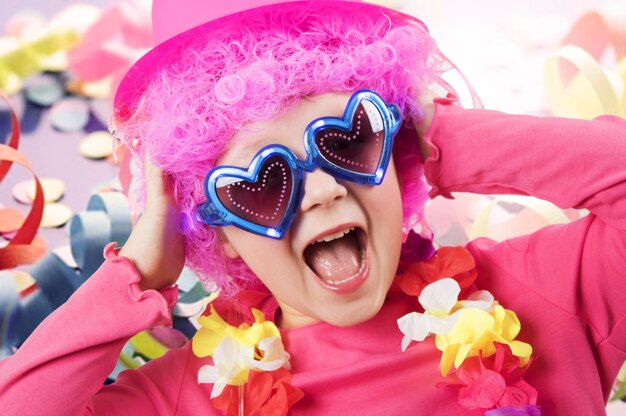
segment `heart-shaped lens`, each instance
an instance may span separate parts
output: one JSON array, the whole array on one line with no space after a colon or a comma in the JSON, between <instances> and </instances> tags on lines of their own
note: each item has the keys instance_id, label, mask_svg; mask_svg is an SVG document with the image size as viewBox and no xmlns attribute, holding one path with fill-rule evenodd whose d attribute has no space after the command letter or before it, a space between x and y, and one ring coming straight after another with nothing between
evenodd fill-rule
<instances>
[{"instance_id":1,"label":"heart-shaped lens","mask_svg":"<svg viewBox=\"0 0 626 416\"><path fill-rule=\"evenodd\" d=\"M379 111L374 104L364 99L357 107L352 120L350 131L334 127L327 127L318 131L315 136L315 143L320 154L329 162L339 167L349 171L364 174L374 174L379 166L383 150L385 135L383 119Z\"/></svg>"},{"instance_id":2,"label":"heart-shaped lens","mask_svg":"<svg viewBox=\"0 0 626 416\"><path fill-rule=\"evenodd\" d=\"M270 228L278 227L288 207L293 185L293 180L289 165L283 157L276 155L265 160L259 169L255 183L236 177L221 176L216 183L216 192L221 203L232 213L249 222Z\"/></svg>"}]
</instances>

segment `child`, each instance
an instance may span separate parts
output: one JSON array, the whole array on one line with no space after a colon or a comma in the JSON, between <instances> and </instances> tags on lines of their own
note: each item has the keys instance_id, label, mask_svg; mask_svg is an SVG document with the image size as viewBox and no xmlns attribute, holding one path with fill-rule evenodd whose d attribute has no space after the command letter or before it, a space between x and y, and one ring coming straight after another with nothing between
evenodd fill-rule
<instances>
[{"instance_id":1,"label":"child","mask_svg":"<svg viewBox=\"0 0 626 416\"><path fill-rule=\"evenodd\" d=\"M507 115L487 110L465 110L456 104L454 94L433 100L427 91L448 65L421 22L409 16L356 0L288 2L261 0L207 6L199 0L154 2L155 35L162 43L134 66L120 86L115 104L114 127L134 155L144 212L121 252L108 245L104 264L70 300L43 323L14 356L1 362L0 407L7 415L156 415L227 414L490 415L601 415L615 375L626 356L626 297L622 288L626 240L626 121L608 116L586 121ZM550 200L561 207L588 208L588 217L500 243L480 238L461 248L441 248L434 257L429 242L409 231L421 223L427 189L422 174L430 185L429 197L457 192L525 194ZM102 386L127 338L144 329L171 323L170 309L176 301L175 281L185 262L221 294L200 320L202 327L192 342L136 370L123 372L112 386ZM181 24L193 29L177 36Z\"/></svg>"}]
</instances>

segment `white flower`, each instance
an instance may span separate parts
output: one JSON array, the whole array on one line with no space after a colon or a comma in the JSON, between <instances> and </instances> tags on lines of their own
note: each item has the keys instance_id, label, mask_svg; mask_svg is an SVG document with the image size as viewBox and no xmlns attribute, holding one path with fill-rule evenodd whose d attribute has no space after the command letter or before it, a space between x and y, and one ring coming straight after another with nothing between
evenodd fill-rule
<instances>
[{"instance_id":1,"label":"white flower","mask_svg":"<svg viewBox=\"0 0 626 416\"><path fill-rule=\"evenodd\" d=\"M249 369L249 362L254 359L254 346L246 347L242 346L229 336L225 336L213 353L213 359L214 365L207 365L200 368L198 375L198 383L214 383L211 393L211 398L219 396L227 384L237 385L246 383Z\"/></svg>"},{"instance_id":2,"label":"white flower","mask_svg":"<svg viewBox=\"0 0 626 416\"><path fill-rule=\"evenodd\" d=\"M485 290L480 290L473 293L469 296L467 300L460 301L464 308L474 308L483 310L491 314L498 303L495 300L493 295L489 291Z\"/></svg>"},{"instance_id":3,"label":"white flower","mask_svg":"<svg viewBox=\"0 0 626 416\"><path fill-rule=\"evenodd\" d=\"M269 337L261 340L258 345L258 350L263 353L260 360L255 359L255 350L254 346L245 347L240 344L233 337L226 335L213 352L213 365L206 365L200 368L198 378L198 383L213 383L211 398L219 396L227 385L240 385L247 382L249 369L257 369L261 371L274 371L282 367L290 369L289 360L290 356L285 350L279 337Z\"/></svg>"},{"instance_id":4,"label":"white flower","mask_svg":"<svg viewBox=\"0 0 626 416\"><path fill-rule=\"evenodd\" d=\"M425 311L425 313L412 312L398 319L398 325L401 331L404 335L401 347L404 352L411 341L422 341L431 334L444 334L449 332L453 327L457 318L456 314L448 315L457 302L458 296L461 290L459 284L453 279L449 278L445 278L432 283L425 287L422 291L418 299Z\"/></svg>"},{"instance_id":5,"label":"white flower","mask_svg":"<svg viewBox=\"0 0 626 416\"><path fill-rule=\"evenodd\" d=\"M251 368L255 368L264 371L274 371L282 367L290 370L289 360L291 356L285 350L280 338L276 337L269 337L260 341L257 348L264 354L260 361L255 359L249 360L248 364Z\"/></svg>"},{"instance_id":6,"label":"white flower","mask_svg":"<svg viewBox=\"0 0 626 416\"><path fill-rule=\"evenodd\" d=\"M403 352L412 341L422 341L431 334L437 334L444 335L451 331L457 321L460 309L473 308L491 312L497 303L489 291L483 290L474 292L468 299L458 302L458 296L462 290L457 281L451 278L444 278L428 285L421 292L418 299L426 313L412 312L398 319L398 326L404 335L401 346ZM450 315L450 313L456 305L458 310ZM458 309L457 302L462 307Z\"/></svg>"}]
</instances>

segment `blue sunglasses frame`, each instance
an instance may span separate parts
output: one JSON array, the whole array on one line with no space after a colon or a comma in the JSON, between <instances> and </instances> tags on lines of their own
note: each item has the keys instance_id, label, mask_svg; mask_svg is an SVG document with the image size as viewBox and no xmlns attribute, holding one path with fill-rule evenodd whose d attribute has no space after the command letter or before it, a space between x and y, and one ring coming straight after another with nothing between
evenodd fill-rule
<instances>
[{"instance_id":1,"label":"blue sunglasses frame","mask_svg":"<svg viewBox=\"0 0 626 416\"><path fill-rule=\"evenodd\" d=\"M377 93L362 88L350 97L342 118L332 117L322 117L311 122L304 131L304 145L307 156L306 160L301 160L286 146L278 144L268 145L259 150L253 158L247 169L233 166L217 166L207 174L204 184L204 190L207 201L198 207L196 217L202 223L213 226L222 226L233 225L250 232L275 239L281 239L288 229L296 215L299 203L302 197L302 172L313 172L316 166L337 178L360 184L374 186L382 183L391 157L393 140L399 129L402 119L399 108L394 104L388 105ZM276 227L264 226L245 219L230 211L220 200L217 193L217 184L222 186L241 180L251 182L257 181L259 172L266 160L277 155L284 159L290 169L292 184L287 207L283 216ZM383 123L384 136L380 160L374 172L369 174L349 170L335 164L329 160L318 150L315 139L318 132L327 128L331 128L347 131L352 130L352 121L359 105L364 101L372 103L380 115Z\"/></svg>"}]
</instances>

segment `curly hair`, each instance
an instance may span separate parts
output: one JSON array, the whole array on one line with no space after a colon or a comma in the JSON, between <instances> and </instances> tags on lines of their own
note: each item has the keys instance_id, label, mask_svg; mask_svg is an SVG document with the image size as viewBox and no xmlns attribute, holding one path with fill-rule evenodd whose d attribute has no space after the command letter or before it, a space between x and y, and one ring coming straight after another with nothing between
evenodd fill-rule
<instances>
[{"instance_id":1,"label":"curly hair","mask_svg":"<svg viewBox=\"0 0 626 416\"><path fill-rule=\"evenodd\" d=\"M408 230L423 221L423 206L428 197L416 135L411 121L422 116L417 97L422 88L439 79L446 62L424 25L418 20L397 12L364 3L316 1L293 3L288 7L278 5L241 13L194 29L193 34L175 38L178 44L170 53L159 56L159 63L130 116L112 119L118 137L129 147L134 158L132 166L140 205L145 198L142 162L146 149L156 164L171 175L186 242L187 265L210 287L232 294L243 289L260 287L261 283L241 259L231 259L224 255L217 230L197 221L195 215L196 206L204 201L203 180L235 133L250 121L275 119L304 97L329 92L351 93L360 88L371 89L401 109L405 121L395 140L394 157L401 185L404 229Z\"/></svg>"}]
</instances>

